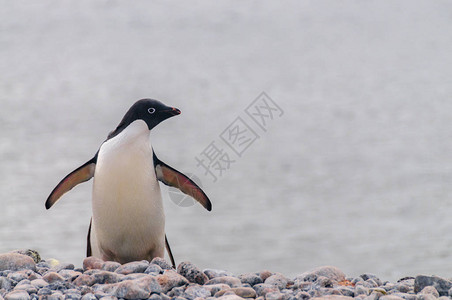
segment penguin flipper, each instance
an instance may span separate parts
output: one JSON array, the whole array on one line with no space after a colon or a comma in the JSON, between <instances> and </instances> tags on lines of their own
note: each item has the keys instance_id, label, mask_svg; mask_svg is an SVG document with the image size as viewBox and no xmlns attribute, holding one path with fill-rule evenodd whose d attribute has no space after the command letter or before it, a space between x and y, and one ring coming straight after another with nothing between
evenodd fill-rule
<instances>
[{"instance_id":1,"label":"penguin flipper","mask_svg":"<svg viewBox=\"0 0 452 300\"><path fill-rule=\"evenodd\" d=\"M61 180L59 184L55 187L47 199L45 206L47 210L54 205L63 194L64 194L80 183L84 182L92 178L94 175L95 168L97 160L97 153L93 158L78 168L73 171Z\"/></svg>"},{"instance_id":2,"label":"penguin flipper","mask_svg":"<svg viewBox=\"0 0 452 300\"><path fill-rule=\"evenodd\" d=\"M155 171L158 179L165 184L179 189L184 193L192 197L196 200L205 208L210 212L212 208L212 205L209 199L202 189L194 182L182 173L164 163L158 159L154 153L153 155Z\"/></svg>"},{"instance_id":3,"label":"penguin flipper","mask_svg":"<svg viewBox=\"0 0 452 300\"><path fill-rule=\"evenodd\" d=\"M166 234L165 235L165 245L170 259L172 264L173 268L176 268L176 266L174 258L169 244L168 241Z\"/></svg>"}]
</instances>

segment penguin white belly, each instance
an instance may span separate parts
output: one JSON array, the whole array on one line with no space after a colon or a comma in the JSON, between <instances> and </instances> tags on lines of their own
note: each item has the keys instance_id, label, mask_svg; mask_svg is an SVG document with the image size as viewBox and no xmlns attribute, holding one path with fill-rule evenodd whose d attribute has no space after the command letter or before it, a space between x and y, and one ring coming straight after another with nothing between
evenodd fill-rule
<instances>
[{"instance_id":1,"label":"penguin white belly","mask_svg":"<svg viewBox=\"0 0 452 300\"><path fill-rule=\"evenodd\" d=\"M152 149L150 145L149 130L145 122L141 120L136 120L124 129L121 133L105 142L99 150L94 178L92 206L93 212L91 239L92 254L105 260L113 260L122 263L143 259L150 260L156 256L163 257L164 253L165 231L164 232L165 219L160 189L154 169Z\"/></svg>"}]
</instances>

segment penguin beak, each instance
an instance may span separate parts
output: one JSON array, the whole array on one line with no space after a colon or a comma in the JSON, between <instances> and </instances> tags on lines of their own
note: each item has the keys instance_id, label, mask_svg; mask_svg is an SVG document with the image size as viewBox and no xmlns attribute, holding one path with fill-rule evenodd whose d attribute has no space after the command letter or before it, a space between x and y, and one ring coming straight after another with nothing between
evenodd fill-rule
<instances>
[{"instance_id":1,"label":"penguin beak","mask_svg":"<svg viewBox=\"0 0 452 300\"><path fill-rule=\"evenodd\" d=\"M175 116L176 115L182 114L180 113L182 112L178 109L173 107L171 111L171 114Z\"/></svg>"},{"instance_id":2,"label":"penguin beak","mask_svg":"<svg viewBox=\"0 0 452 300\"><path fill-rule=\"evenodd\" d=\"M169 114L169 117L178 115L182 112L180 110L174 107L169 107L169 109L162 111Z\"/></svg>"}]
</instances>

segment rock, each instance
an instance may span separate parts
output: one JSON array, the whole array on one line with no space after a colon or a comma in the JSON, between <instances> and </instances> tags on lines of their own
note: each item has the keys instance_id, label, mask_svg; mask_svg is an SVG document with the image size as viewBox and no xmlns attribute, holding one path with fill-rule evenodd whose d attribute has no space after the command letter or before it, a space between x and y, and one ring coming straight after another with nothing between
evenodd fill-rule
<instances>
[{"instance_id":1,"label":"rock","mask_svg":"<svg viewBox=\"0 0 452 300\"><path fill-rule=\"evenodd\" d=\"M156 276L155 277L160 285L162 289L163 292L165 293L171 290L172 288L185 285L189 283L187 279L173 270L165 270L164 273Z\"/></svg>"},{"instance_id":2,"label":"rock","mask_svg":"<svg viewBox=\"0 0 452 300\"><path fill-rule=\"evenodd\" d=\"M32 280L43 277L36 273L31 270L22 270L20 271L12 272L7 275L8 278L14 281L19 282L25 279Z\"/></svg>"},{"instance_id":3,"label":"rock","mask_svg":"<svg viewBox=\"0 0 452 300\"><path fill-rule=\"evenodd\" d=\"M257 294L255 290L253 288L247 287L239 287L235 288L232 288L226 291L230 291L232 292L238 296L245 298L256 298ZM218 294L217 292L216 297ZM222 292L221 290L220 292Z\"/></svg>"},{"instance_id":4,"label":"rock","mask_svg":"<svg viewBox=\"0 0 452 300\"><path fill-rule=\"evenodd\" d=\"M248 273L238 276L238 277L242 283L246 283L250 285L250 286L254 286L256 284L263 283L263 281L261 277L254 273ZM267 278L270 277L269 275Z\"/></svg>"},{"instance_id":5,"label":"rock","mask_svg":"<svg viewBox=\"0 0 452 300\"><path fill-rule=\"evenodd\" d=\"M368 281L370 279L374 281L377 285L375 286L380 286L382 285L382 281L375 275L370 273L365 273L359 276L365 281Z\"/></svg>"},{"instance_id":6,"label":"rock","mask_svg":"<svg viewBox=\"0 0 452 300\"><path fill-rule=\"evenodd\" d=\"M362 295L369 295L369 292L370 290L362 285L356 285L355 288L355 296Z\"/></svg>"},{"instance_id":7,"label":"rock","mask_svg":"<svg viewBox=\"0 0 452 300\"><path fill-rule=\"evenodd\" d=\"M112 295L118 298L131 299L129 300L138 299L145 299L149 297L151 293L160 293L162 290L157 280L151 275L147 275L147 276L137 280L127 280L113 284L109 284L99 285L99 291L97 291L96 294L100 291L107 294Z\"/></svg>"},{"instance_id":8,"label":"rock","mask_svg":"<svg viewBox=\"0 0 452 300\"><path fill-rule=\"evenodd\" d=\"M354 297L354 289L350 287L346 286L341 286L337 287L337 289L340 293L341 295L350 297Z\"/></svg>"},{"instance_id":9,"label":"rock","mask_svg":"<svg viewBox=\"0 0 452 300\"><path fill-rule=\"evenodd\" d=\"M26 283L24 284L19 284L13 289L16 290L23 290L27 292L28 294L37 293L38 289L30 284L31 283Z\"/></svg>"},{"instance_id":10,"label":"rock","mask_svg":"<svg viewBox=\"0 0 452 300\"><path fill-rule=\"evenodd\" d=\"M192 283L196 283L202 285L206 283L209 279L202 271L193 264L190 262L181 262L177 268L177 272L181 275L185 277L188 281Z\"/></svg>"},{"instance_id":11,"label":"rock","mask_svg":"<svg viewBox=\"0 0 452 300\"><path fill-rule=\"evenodd\" d=\"M134 273L142 273L146 270L149 265L149 262L145 261L137 261L133 262L130 262L122 265L115 270L115 273L126 275Z\"/></svg>"},{"instance_id":12,"label":"rock","mask_svg":"<svg viewBox=\"0 0 452 300\"><path fill-rule=\"evenodd\" d=\"M72 280L83 274L80 272L69 269L63 269L58 272L59 276L60 275L66 280Z\"/></svg>"},{"instance_id":13,"label":"rock","mask_svg":"<svg viewBox=\"0 0 452 300\"><path fill-rule=\"evenodd\" d=\"M34 286L39 289L44 287L48 285L49 283L44 280L41 277L40 279L36 279L31 281L30 284Z\"/></svg>"},{"instance_id":14,"label":"rock","mask_svg":"<svg viewBox=\"0 0 452 300\"><path fill-rule=\"evenodd\" d=\"M268 293L273 292L279 292L279 288L273 285L263 283L261 284L257 284L253 286L253 288L256 292L258 296L264 296Z\"/></svg>"},{"instance_id":15,"label":"rock","mask_svg":"<svg viewBox=\"0 0 452 300\"><path fill-rule=\"evenodd\" d=\"M438 292L434 286L427 286L421 290L422 291L418 293L421 294L427 295L432 295L436 298L440 297Z\"/></svg>"},{"instance_id":16,"label":"rock","mask_svg":"<svg viewBox=\"0 0 452 300\"><path fill-rule=\"evenodd\" d=\"M86 293L81 299L82 300L97 300L96 296L94 294L90 293Z\"/></svg>"},{"instance_id":17,"label":"rock","mask_svg":"<svg viewBox=\"0 0 452 300\"><path fill-rule=\"evenodd\" d=\"M437 300L437 297L433 296L435 295L427 294L417 294L416 299L417 300Z\"/></svg>"},{"instance_id":18,"label":"rock","mask_svg":"<svg viewBox=\"0 0 452 300\"><path fill-rule=\"evenodd\" d=\"M449 291L452 287L452 282L438 276L431 276L419 275L415 277L414 288L414 293L418 293L422 290L427 286L431 286L435 287L440 296L447 296Z\"/></svg>"},{"instance_id":19,"label":"rock","mask_svg":"<svg viewBox=\"0 0 452 300\"><path fill-rule=\"evenodd\" d=\"M333 266L323 266L302 274L296 277L296 279L304 281L315 281L319 276L323 276L328 278L336 282L340 282L345 280L345 275L342 271L337 268Z\"/></svg>"},{"instance_id":20,"label":"rock","mask_svg":"<svg viewBox=\"0 0 452 300\"><path fill-rule=\"evenodd\" d=\"M269 277L273 275L273 273L267 270L263 270L265 271L261 271L259 274L259 275L261 278L263 282Z\"/></svg>"},{"instance_id":21,"label":"rock","mask_svg":"<svg viewBox=\"0 0 452 300\"><path fill-rule=\"evenodd\" d=\"M5 295L5 300L30 300L30 296L29 295L26 291L20 290L15 290Z\"/></svg>"},{"instance_id":22,"label":"rock","mask_svg":"<svg viewBox=\"0 0 452 300\"><path fill-rule=\"evenodd\" d=\"M37 294L40 295L50 295L52 294L52 290L51 290L47 288L41 288L38 292Z\"/></svg>"},{"instance_id":23,"label":"rock","mask_svg":"<svg viewBox=\"0 0 452 300\"><path fill-rule=\"evenodd\" d=\"M55 272L49 272L45 274L42 279L49 283L53 283L57 281L65 281L65 280L62 276Z\"/></svg>"},{"instance_id":24,"label":"rock","mask_svg":"<svg viewBox=\"0 0 452 300\"><path fill-rule=\"evenodd\" d=\"M140 279L149 275L150 274L140 273L131 273L133 274L125 275L121 275L124 277L120 280L135 280Z\"/></svg>"},{"instance_id":25,"label":"rock","mask_svg":"<svg viewBox=\"0 0 452 300\"><path fill-rule=\"evenodd\" d=\"M84 271L94 269L102 269L103 264L104 266L104 261L96 257L91 256L86 258L85 258L83 262L83 269Z\"/></svg>"},{"instance_id":26,"label":"rock","mask_svg":"<svg viewBox=\"0 0 452 300\"><path fill-rule=\"evenodd\" d=\"M274 291L276 292L270 292L265 295L265 299L268 300L282 300L284 296L284 294L278 291Z\"/></svg>"},{"instance_id":27,"label":"rock","mask_svg":"<svg viewBox=\"0 0 452 300\"><path fill-rule=\"evenodd\" d=\"M209 280L206 284L206 285L222 283L229 285L231 287L239 287L241 286L241 282L238 278L230 276L223 276L221 277L216 277Z\"/></svg>"},{"instance_id":28,"label":"rock","mask_svg":"<svg viewBox=\"0 0 452 300\"><path fill-rule=\"evenodd\" d=\"M186 294L190 299L194 299L199 297L204 298L211 296L211 292L207 289L202 286L201 286L197 284L193 284L195 285L191 285L186 288L184 294Z\"/></svg>"},{"instance_id":29,"label":"rock","mask_svg":"<svg viewBox=\"0 0 452 300\"><path fill-rule=\"evenodd\" d=\"M280 289L282 289L286 288L287 285L289 280L283 275L279 273L277 273L267 278L264 282L264 283L276 286Z\"/></svg>"},{"instance_id":30,"label":"rock","mask_svg":"<svg viewBox=\"0 0 452 300\"><path fill-rule=\"evenodd\" d=\"M216 299L223 300L243 300L245 299L234 294L232 295L225 295L218 298Z\"/></svg>"},{"instance_id":31,"label":"rock","mask_svg":"<svg viewBox=\"0 0 452 300\"><path fill-rule=\"evenodd\" d=\"M210 291L210 292L212 296L219 292L220 291L224 290L228 290L232 288L229 285L225 284L212 284L210 285L204 285L204 288Z\"/></svg>"},{"instance_id":32,"label":"rock","mask_svg":"<svg viewBox=\"0 0 452 300\"><path fill-rule=\"evenodd\" d=\"M104 263L101 268L101 269L106 271L113 272L118 268L122 265L121 264L117 262L111 261L106 261L108 262L104 262Z\"/></svg>"},{"instance_id":33,"label":"rock","mask_svg":"<svg viewBox=\"0 0 452 300\"><path fill-rule=\"evenodd\" d=\"M3 290L9 291L12 287L12 283L11 279L10 279L6 277L0 277L0 289L5 289Z\"/></svg>"},{"instance_id":34,"label":"rock","mask_svg":"<svg viewBox=\"0 0 452 300\"><path fill-rule=\"evenodd\" d=\"M95 271L91 276L92 280L93 278L93 283L90 285L95 284L107 284L116 283L120 281L121 281L123 276L115 272L103 271Z\"/></svg>"},{"instance_id":35,"label":"rock","mask_svg":"<svg viewBox=\"0 0 452 300\"><path fill-rule=\"evenodd\" d=\"M206 269L202 272L210 279L212 279L218 277L229 276L233 276L233 274L229 272L223 270L211 269Z\"/></svg>"},{"instance_id":36,"label":"rock","mask_svg":"<svg viewBox=\"0 0 452 300\"><path fill-rule=\"evenodd\" d=\"M296 299L305 300L309 300L307 299L311 298L309 294L310 293L308 293L304 291L300 291L302 292L298 292L295 296Z\"/></svg>"},{"instance_id":37,"label":"rock","mask_svg":"<svg viewBox=\"0 0 452 300\"><path fill-rule=\"evenodd\" d=\"M351 300L354 298L345 296L337 295L325 295L320 297L316 297L310 298L313 300Z\"/></svg>"},{"instance_id":38,"label":"rock","mask_svg":"<svg viewBox=\"0 0 452 300\"><path fill-rule=\"evenodd\" d=\"M14 271L27 270L31 270L36 271L36 264L32 258L28 256L22 254L14 253L6 253L4 254L0 254L0 271L9 270Z\"/></svg>"},{"instance_id":39,"label":"rock","mask_svg":"<svg viewBox=\"0 0 452 300\"><path fill-rule=\"evenodd\" d=\"M382 296L378 299L381 300L403 300L405 299L399 296L393 295L385 295L383 296Z\"/></svg>"},{"instance_id":40,"label":"rock","mask_svg":"<svg viewBox=\"0 0 452 300\"><path fill-rule=\"evenodd\" d=\"M168 292L167 295L172 298L180 297L184 296L185 286L180 286L182 287L175 287Z\"/></svg>"},{"instance_id":41,"label":"rock","mask_svg":"<svg viewBox=\"0 0 452 300\"><path fill-rule=\"evenodd\" d=\"M150 264L144 272L146 274L151 274L156 275L161 274L163 273L163 269L158 265L154 264Z\"/></svg>"},{"instance_id":42,"label":"rock","mask_svg":"<svg viewBox=\"0 0 452 300\"><path fill-rule=\"evenodd\" d=\"M74 285L79 286L92 286L95 282L95 281L94 277L91 276L86 274L82 274L82 275L76 278L73 282Z\"/></svg>"},{"instance_id":43,"label":"rock","mask_svg":"<svg viewBox=\"0 0 452 300\"><path fill-rule=\"evenodd\" d=\"M41 257L37 250L27 249L25 250L18 250L12 251L12 253L16 253L28 256L32 258L37 265L41 260Z\"/></svg>"},{"instance_id":44,"label":"rock","mask_svg":"<svg viewBox=\"0 0 452 300\"><path fill-rule=\"evenodd\" d=\"M172 270L173 268L165 259L158 257L156 257L152 259L151 264L155 264L159 266L164 270Z\"/></svg>"}]
</instances>

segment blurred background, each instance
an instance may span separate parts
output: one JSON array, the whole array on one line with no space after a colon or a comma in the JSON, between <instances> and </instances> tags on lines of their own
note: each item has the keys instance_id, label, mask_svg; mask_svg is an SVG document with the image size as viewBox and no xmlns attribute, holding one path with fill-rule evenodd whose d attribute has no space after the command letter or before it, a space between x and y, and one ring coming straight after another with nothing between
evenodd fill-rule
<instances>
[{"instance_id":1,"label":"blurred background","mask_svg":"<svg viewBox=\"0 0 452 300\"><path fill-rule=\"evenodd\" d=\"M177 262L188 260L203 268L225 269L237 274L267 269L293 276L320 265L335 265L352 277L368 271L388 280L421 273L452 277L452 167L452 3L448 1L291 1L283 6L271 1L193 1L189 3L158 1L45 1L35 2L1 1L0 20L0 252L23 248L37 249L44 258L54 258L80 266L85 255L86 235L91 214L91 181L76 187L47 212L44 207L45 200L56 184L68 173L91 158L134 101L149 96L181 109L182 114L159 125L151 134L153 147L161 160L183 172L197 175L214 205L210 214L199 205L182 207L175 204L162 185L167 219L167 233ZM239 116L260 137L239 156L230 150L220 136ZM212 141L235 161L214 181L195 161ZM264 91L284 112L268 120L265 132L244 111Z\"/></svg>"}]
</instances>

